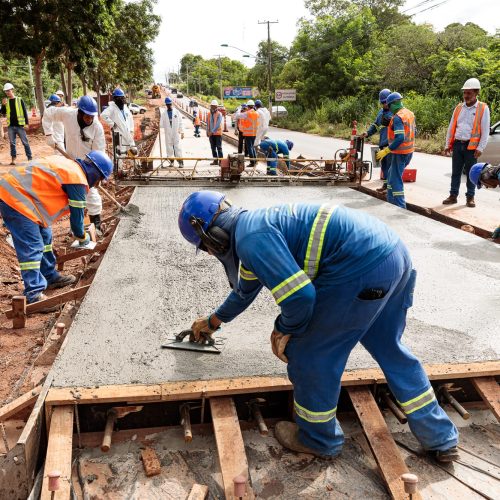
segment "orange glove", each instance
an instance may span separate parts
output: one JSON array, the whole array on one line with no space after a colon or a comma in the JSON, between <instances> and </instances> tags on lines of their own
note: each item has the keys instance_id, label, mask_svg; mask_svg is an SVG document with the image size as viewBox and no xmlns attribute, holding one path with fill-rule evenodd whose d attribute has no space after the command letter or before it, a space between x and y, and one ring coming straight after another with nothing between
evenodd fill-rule
<instances>
[{"instance_id":1,"label":"orange glove","mask_svg":"<svg viewBox=\"0 0 500 500\"><path fill-rule=\"evenodd\" d=\"M273 353L281 360L286 363L288 363L288 359L284 353L287 344L290 339L291 335L284 334L275 330L273 330L272 334L270 339Z\"/></svg>"}]
</instances>

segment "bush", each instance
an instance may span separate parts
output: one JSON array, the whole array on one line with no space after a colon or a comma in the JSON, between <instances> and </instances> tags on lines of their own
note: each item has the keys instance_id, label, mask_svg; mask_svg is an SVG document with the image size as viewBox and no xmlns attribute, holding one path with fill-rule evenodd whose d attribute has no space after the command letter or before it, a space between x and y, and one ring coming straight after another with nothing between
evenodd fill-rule
<instances>
[{"instance_id":1,"label":"bush","mask_svg":"<svg viewBox=\"0 0 500 500\"><path fill-rule=\"evenodd\" d=\"M415 115L417 130L417 136L427 136L435 133L440 129L447 126L451 117L453 110L458 102L451 98L443 98L419 95L413 92L409 92L405 97L404 102L405 106L412 111Z\"/></svg>"}]
</instances>

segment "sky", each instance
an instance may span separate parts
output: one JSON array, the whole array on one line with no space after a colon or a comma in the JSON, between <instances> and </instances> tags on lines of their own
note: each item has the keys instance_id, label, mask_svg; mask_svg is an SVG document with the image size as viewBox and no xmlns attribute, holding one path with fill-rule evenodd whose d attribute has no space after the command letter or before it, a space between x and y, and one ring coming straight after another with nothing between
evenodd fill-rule
<instances>
[{"instance_id":1,"label":"sky","mask_svg":"<svg viewBox=\"0 0 500 500\"><path fill-rule=\"evenodd\" d=\"M271 38L286 46L290 46L296 34L298 20L302 17L311 17L302 0L252 0L248 3L224 0L186 0L182 2L173 2L165 0L159 0L154 11L163 18L160 33L153 45L155 64L154 70L155 82L165 82L165 72L177 70L181 57L187 53L199 54L206 58L211 58L219 54L239 60L249 66L253 65L252 59L242 57L243 51L255 55L259 41L267 39L267 25L258 25L259 21L280 21L271 25ZM412 19L418 23L432 23L438 31L453 22L474 22L491 33L500 28L500 0L425 0L407 0L402 10L407 10L407 14L417 13ZM445 2L431 10L418 13L428 6L441 2ZM239 49L221 47L221 44L228 44Z\"/></svg>"}]
</instances>

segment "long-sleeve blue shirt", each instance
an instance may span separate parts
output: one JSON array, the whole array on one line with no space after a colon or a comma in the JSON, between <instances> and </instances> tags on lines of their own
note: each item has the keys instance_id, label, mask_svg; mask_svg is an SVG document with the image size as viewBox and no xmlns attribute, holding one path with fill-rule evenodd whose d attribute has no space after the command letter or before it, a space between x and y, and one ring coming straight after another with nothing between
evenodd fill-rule
<instances>
[{"instance_id":1,"label":"long-sleeve blue shirt","mask_svg":"<svg viewBox=\"0 0 500 500\"><path fill-rule=\"evenodd\" d=\"M284 158L288 159L290 154L289 149L287 145L284 141L280 140L276 140L271 138L267 138L260 142L259 147L266 155L266 157L277 158L277 154L283 154ZM287 160L286 163L290 169L290 161ZM275 164L275 162L269 162L271 163Z\"/></svg>"},{"instance_id":2,"label":"long-sleeve blue shirt","mask_svg":"<svg viewBox=\"0 0 500 500\"><path fill-rule=\"evenodd\" d=\"M82 238L85 236L84 221L84 211L86 204L86 195L87 193L86 186L74 184L63 184L62 188L68 196L68 202L70 213L70 224L72 232L78 238Z\"/></svg>"},{"instance_id":3,"label":"long-sleeve blue shirt","mask_svg":"<svg viewBox=\"0 0 500 500\"><path fill-rule=\"evenodd\" d=\"M379 147L386 147L388 144L387 129L387 125L383 125L383 121L388 124L393 115L390 110L386 110L381 108L378 113L374 122L370 126L367 131L367 138L373 135L377 132L379 132Z\"/></svg>"},{"instance_id":4,"label":"long-sleeve blue shirt","mask_svg":"<svg viewBox=\"0 0 500 500\"><path fill-rule=\"evenodd\" d=\"M346 282L356 278L375 266L386 256L390 254L400 239L387 225L363 212L341 206L324 208L320 205L290 204L241 213L238 219L235 232L236 251L241 263L238 289L231 292L224 302L215 312L220 321L228 322L244 311L253 301L263 286L270 290L282 311L276 321L275 329L286 334L301 335L306 331L312 316L316 298L315 279L324 276L332 284ZM315 250L322 240L319 262L314 260Z\"/></svg>"}]
</instances>

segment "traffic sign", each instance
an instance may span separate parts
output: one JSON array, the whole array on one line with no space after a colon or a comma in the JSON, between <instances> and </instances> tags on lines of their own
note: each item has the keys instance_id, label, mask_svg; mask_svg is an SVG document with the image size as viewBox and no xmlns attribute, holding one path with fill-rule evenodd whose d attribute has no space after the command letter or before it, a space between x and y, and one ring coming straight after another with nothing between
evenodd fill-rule
<instances>
[{"instance_id":1,"label":"traffic sign","mask_svg":"<svg viewBox=\"0 0 500 500\"><path fill-rule=\"evenodd\" d=\"M275 101L296 101L296 89L278 89L276 90L275 91Z\"/></svg>"}]
</instances>

